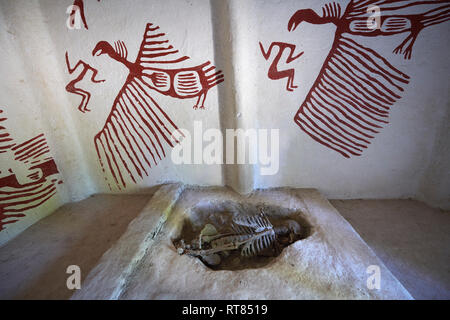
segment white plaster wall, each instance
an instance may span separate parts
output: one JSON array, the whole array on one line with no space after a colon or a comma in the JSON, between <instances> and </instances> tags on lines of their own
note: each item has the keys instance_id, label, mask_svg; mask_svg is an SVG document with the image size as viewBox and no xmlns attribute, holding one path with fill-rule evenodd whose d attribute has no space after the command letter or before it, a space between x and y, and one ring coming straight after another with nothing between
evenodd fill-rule
<instances>
[{"instance_id":1,"label":"white plaster wall","mask_svg":"<svg viewBox=\"0 0 450 320\"><path fill-rule=\"evenodd\" d=\"M330 198L419 198L436 205L449 207L450 191L448 136L449 89L448 78L450 66L448 57L450 22L423 29L415 45L412 60L407 61L391 52L406 35L359 40L364 44L380 52L395 66L412 77L401 98L392 108L390 122L378 135L361 157L346 159L312 140L294 123L293 118L315 79L332 44L335 28L329 24L321 26L304 24L294 32L287 32L287 21L297 9L311 8L317 11L328 1L308 0L169 0L160 1L134 0L85 1L85 12L89 30L68 30L66 9L73 1L39 0L0 0L0 105L6 109L12 127L10 131L20 140L44 132L65 184L59 185L58 196L50 203L33 210L21 221L7 226L0 234L0 244L65 202L79 200L94 193L109 192L95 153L93 138L102 126L127 75L126 68L105 55L93 57L91 52L97 42L122 40L127 44L129 60L134 60L141 42L146 23L151 22L160 26L175 47L190 58L193 66L209 60L225 73L225 82L209 91L205 110L193 110L194 99L177 100L154 93L154 97L179 127L192 130L195 120L202 121L203 128L259 128L280 130L280 168L277 175L261 176L258 165L174 165L169 156L151 170L151 175L135 185L130 185L126 192L139 191L156 184L172 181L203 185L228 185L242 192L257 188L284 186L316 188ZM295 83L300 87L293 92L285 91L285 79L274 81L266 77L270 63L263 58L258 45L259 40L267 47L273 40L293 43L305 54L287 67L295 67ZM94 85L87 78L78 85L91 92L90 112L84 114L76 110L81 97L65 92L65 85L79 73L68 75L63 54L67 51L72 65L81 59L100 71L98 77L107 81ZM348 1L338 1L344 8Z\"/></svg>"}]
</instances>

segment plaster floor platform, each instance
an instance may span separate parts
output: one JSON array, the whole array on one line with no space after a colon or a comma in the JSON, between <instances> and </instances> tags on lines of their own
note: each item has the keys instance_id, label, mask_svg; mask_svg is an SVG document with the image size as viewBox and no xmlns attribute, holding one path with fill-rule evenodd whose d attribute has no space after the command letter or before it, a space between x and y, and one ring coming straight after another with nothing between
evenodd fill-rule
<instances>
[{"instance_id":1,"label":"plaster floor platform","mask_svg":"<svg viewBox=\"0 0 450 320\"><path fill-rule=\"evenodd\" d=\"M160 231L164 234L164 215L174 208L167 206L167 198L161 197L161 201L153 201L152 207L162 206L168 209L158 215L147 215L147 225L139 218L148 208L153 193L138 195L97 195L76 203L65 205L46 218L40 221L0 248L0 299L68 299L74 294L66 288L66 280L68 276L65 272L68 265L79 264L82 271L82 288L87 288L94 283L92 278L99 278L102 269L118 268L115 273L104 274L105 280L112 275L123 275L116 278L117 282L110 288L109 295L118 298L133 298L133 281L124 281L123 274L130 279L136 279L135 275L142 271L143 264L136 262L145 260L149 257L145 249ZM416 298L448 298L448 266L449 243L448 238L449 212L436 211L419 202L406 200L389 202L381 200L356 202L339 200L332 202L374 250L392 272L412 294ZM127 236L136 238L129 238L130 247L124 249L131 252L129 257L122 260L112 261L105 265L105 257L114 253ZM412 270L421 270L420 286L415 288L403 274L408 274ZM133 232L139 223L144 230L149 224L153 227L151 232L137 233ZM393 246L389 239L396 233L403 241ZM154 298L171 298L170 292L161 292ZM82 298L87 292L81 289L72 298ZM417 243L427 255L417 255ZM390 213L397 215L396 219L386 219ZM406 240L414 233L414 241ZM440 287L435 290L436 283L440 283ZM131 248L134 244L141 248ZM402 219L398 214L403 211ZM436 228L442 231L436 233ZM407 292L403 297L408 298Z\"/></svg>"},{"instance_id":2,"label":"plaster floor platform","mask_svg":"<svg viewBox=\"0 0 450 320\"><path fill-rule=\"evenodd\" d=\"M450 212L430 207L421 202L412 200L330 200L332 204L341 214L350 223L388 268L412 295L416 299L450 299Z\"/></svg>"},{"instance_id":3,"label":"plaster floor platform","mask_svg":"<svg viewBox=\"0 0 450 320\"><path fill-rule=\"evenodd\" d=\"M66 284L67 277L66 270L69 265L77 265L81 267L82 279L95 266L106 250L110 248L120 237L125 231L128 225L139 213L146 204L151 195L94 195L82 201L64 205L53 213L30 227L0 248L0 299L69 299L74 292L67 289Z\"/></svg>"}]
</instances>

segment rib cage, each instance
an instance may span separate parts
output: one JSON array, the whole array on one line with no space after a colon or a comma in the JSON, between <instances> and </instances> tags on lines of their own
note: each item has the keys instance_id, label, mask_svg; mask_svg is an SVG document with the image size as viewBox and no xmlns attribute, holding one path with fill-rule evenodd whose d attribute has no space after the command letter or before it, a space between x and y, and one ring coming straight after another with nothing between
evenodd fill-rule
<instances>
[{"instance_id":1,"label":"rib cage","mask_svg":"<svg viewBox=\"0 0 450 320\"><path fill-rule=\"evenodd\" d=\"M258 232L262 230L274 228L266 216L262 213L255 216L238 216L233 219L233 223L232 227L235 232L239 234L244 234L249 233Z\"/></svg>"},{"instance_id":2,"label":"rib cage","mask_svg":"<svg viewBox=\"0 0 450 320\"><path fill-rule=\"evenodd\" d=\"M245 257L249 257L257 255L260 252L265 249L270 247L273 243L275 240L275 234L273 230L268 230L264 232L264 233L257 236L251 237L244 245L241 250L241 255Z\"/></svg>"},{"instance_id":3,"label":"rib cage","mask_svg":"<svg viewBox=\"0 0 450 320\"><path fill-rule=\"evenodd\" d=\"M371 140L387 121L389 108L401 97L399 93L403 91L403 86L409 82L409 77L394 67L376 52L357 43L351 39L338 34L335 42L319 74L318 78L294 118L299 127L315 140L347 157L361 155L364 149L368 147Z\"/></svg>"},{"instance_id":4,"label":"rib cage","mask_svg":"<svg viewBox=\"0 0 450 320\"><path fill-rule=\"evenodd\" d=\"M275 232L272 225L265 215L262 212L260 215L254 216L242 216L234 218L232 227L234 232L241 236L246 235L249 236L241 250L241 255L245 257L255 256L261 251L271 246L275 240Z\"/></svg>"}]
</instances>

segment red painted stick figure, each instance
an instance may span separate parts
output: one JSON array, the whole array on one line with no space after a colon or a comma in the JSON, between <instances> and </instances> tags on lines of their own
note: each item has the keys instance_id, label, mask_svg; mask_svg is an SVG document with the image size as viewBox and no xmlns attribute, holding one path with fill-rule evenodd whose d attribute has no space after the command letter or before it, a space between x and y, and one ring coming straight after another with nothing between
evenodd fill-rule
<instances>
[{"instance_id":1,"label":"red painted stick figure","mask_svg":"<svg viewBox=\"0 0 450 320\"><path fill-rule=\"evenodd\" d=\"M295 71L294 69L278 70L278 65L283 54L286 49L290 49L289 55L286 60L287 64L299 58L305 52L300 52L298 55L294 56L295 48L296 46L292 44L280 42L273 42L268 49L266 53L263 46L260 41L259 45L262 53L265 59L268 60L271 54L274 47L278 47L279 49L277 54L270 65L268 73L268 77L273 80L276 80L284 78L288 78L286 86L286 91L293 91L293 89L298 87L293 84L294 79Z\"/></svg>"},{"instance_id":2,"label":"red painted stick figure","mask_svg":"<svg viewBox=\"0 0 450 320\"><path fill-rule=\"evenodd\" d=\"M82 112L91 111L87 107L88 103L90 99L90 93L82 89L75 87L75 84L82 80L85 76L88 70L92 71L91 81L94 83L104 82L106 80L99 80L95 79L96 75L97 75L98 71L80 59L73 69L70 66L70 64L67 51L65 55L66 60L66 64L69 72L71 74L81 65L83 68L77 78L68 83L66 87L66 91L82 96L82 99L79 105L78 109Z\"/></svg>"}]
</instances>

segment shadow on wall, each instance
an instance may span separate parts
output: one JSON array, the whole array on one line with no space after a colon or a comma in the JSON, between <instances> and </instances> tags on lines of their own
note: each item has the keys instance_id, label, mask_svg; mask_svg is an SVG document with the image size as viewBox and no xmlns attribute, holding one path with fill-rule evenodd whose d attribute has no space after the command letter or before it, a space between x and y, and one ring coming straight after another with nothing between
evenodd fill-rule
<instances>
[{"instance_id":1,"label":"shadow on wall","mask_svg":"<svg viewBox=\"0 0 450 320\"><path fill-rule=\"evenodd\" d=\"M225 129L234 129L238 127L236 116L237 112L236 105L236 97L234 89L236 85L235 73L233 67L235 47L230 34L230 29L232 31L230 5L229 1L214 0L210 0L211 15L213 35L214 55L215 62L221 65L224 72L227 76L227 84L218 88L218 93L219 105L227 107L219 108L219 114L220 128L222 132L222 136L225 136ZM245 188L245 181L241 181L240 168L236 165L228 165L224 164L222 167L222 180L224 184L238 190ZM223 159L222 163L226 163L226 155L223 151ZM234 144L234 154L236 154L236 144Z\"/></svg>"}]
</instances>

